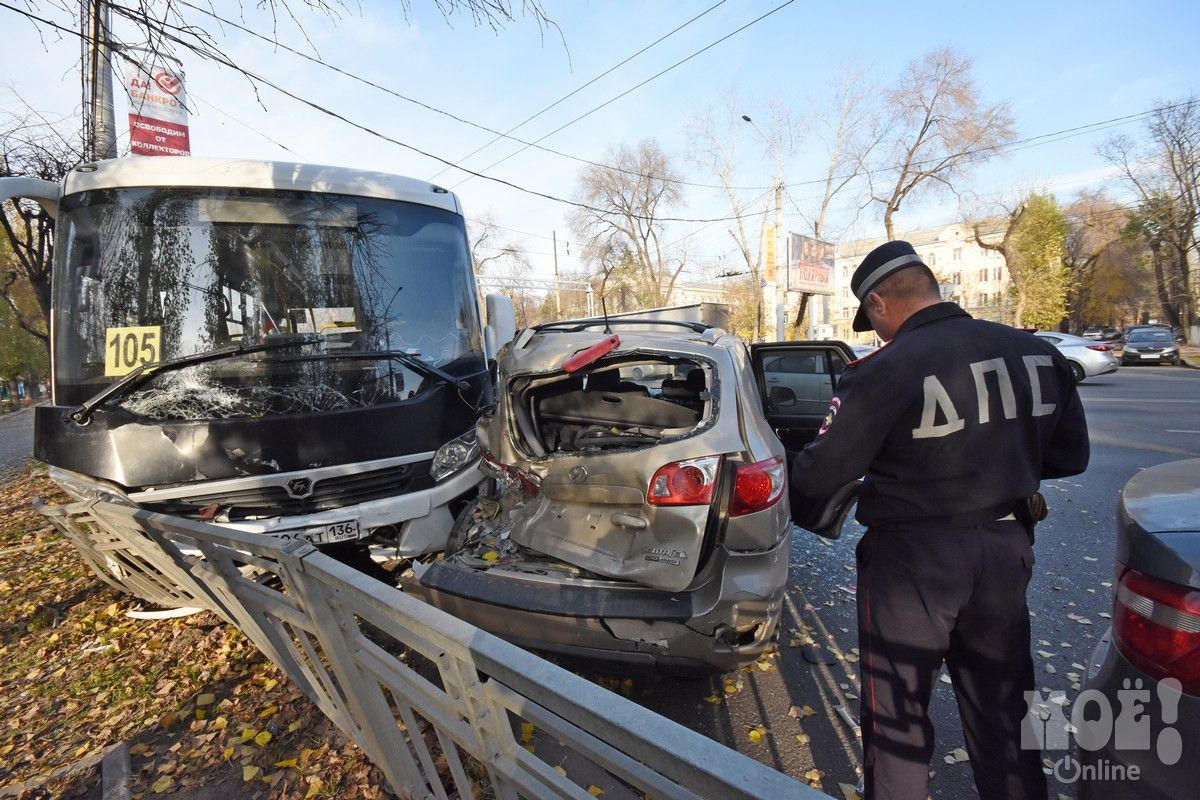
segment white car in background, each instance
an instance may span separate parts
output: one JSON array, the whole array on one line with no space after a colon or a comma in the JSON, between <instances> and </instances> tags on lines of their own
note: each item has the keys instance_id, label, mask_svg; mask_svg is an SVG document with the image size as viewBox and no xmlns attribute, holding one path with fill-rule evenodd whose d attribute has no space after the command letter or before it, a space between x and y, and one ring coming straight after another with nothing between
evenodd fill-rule
<instances>
[{"instance_id":1,"label":"white car in background","mask_svg":"<svg viewBox=\"0 0 1200 800\"><path fill-rule=\"evenodd\" d=\"M1068 334L1049 331L1035 333L1034 335L1054 345L1068 361L1077 383L1087 378L1117 372L1121 362L1116 356L1112 344L1099 342Z\"/></svg>"}]
</instances>

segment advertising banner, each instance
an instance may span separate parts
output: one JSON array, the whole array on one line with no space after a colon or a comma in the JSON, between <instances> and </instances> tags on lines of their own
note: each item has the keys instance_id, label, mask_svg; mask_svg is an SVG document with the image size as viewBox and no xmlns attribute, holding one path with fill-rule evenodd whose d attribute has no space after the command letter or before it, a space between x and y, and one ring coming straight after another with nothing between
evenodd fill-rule
<instances>
[{"instance_id":1,"label":"advertising banner","mask_svg":"<svg viewBox=\"0 0 1200 800\"><path fill-rule=\"evenodd\" d=\"M160 156L165 155L190 155L190 145L184 76L180 70L150 62L141 64L132 70L128 90L130 101L129 125L131 154L136 155Z\"/></svg>"},{"instance_id":2,"label":"advertising banner","mask_svg":"<svg viewBox=\"0 0 1200 800\"><path fill-rule=\"evenodd\" d=\"M833 295L834 244L813 238L793 233L790 236L790 253L787 289L812 294Z\"/></svg>"}]
</instances>

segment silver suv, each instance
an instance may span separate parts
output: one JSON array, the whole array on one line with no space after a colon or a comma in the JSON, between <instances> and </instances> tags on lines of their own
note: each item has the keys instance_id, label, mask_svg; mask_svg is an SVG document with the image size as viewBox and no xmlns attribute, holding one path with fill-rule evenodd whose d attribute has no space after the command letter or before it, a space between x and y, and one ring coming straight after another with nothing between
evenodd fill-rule
<instances>
[{"instance_id":1,"label":"silver suv","mask_svg":"<svg viewBox=\"0 0 1200 800\"><path fill-rule=\"evenodd\" d=\"M477 425L477 440L493 486L458 517L443 559L415 566L405 588L460 617L529 648L600 659L644 663L671 671L728 670L760 655L774 640L787 580L792 525L787 494L788 452L813 438L827 410L837 376L854 354L842 343L783 343L749 348L741 339L704 324L628 319L553 323L522 331L498 356L499 401ZM800 522L835 536L853 498L853 484L816 519Z\"/></svg>"}]
</instances>

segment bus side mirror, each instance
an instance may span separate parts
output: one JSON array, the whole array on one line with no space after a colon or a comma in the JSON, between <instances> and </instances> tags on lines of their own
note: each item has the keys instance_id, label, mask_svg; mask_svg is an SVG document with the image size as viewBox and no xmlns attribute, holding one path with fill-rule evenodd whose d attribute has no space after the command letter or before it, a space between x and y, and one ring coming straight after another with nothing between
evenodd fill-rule
<instances>
[{"instance_id":1,"label":"bus side mirror","mask_svg":"<svg viewBox=\"0 0 1200 800\"><path fill-rule=\"evenodd\" d=\"M512 340L516 333L515 311L511 298L507 296L498 294L488 294L485 299L487 322L484 332L485 355L489 361L494 360L500 348Z\"/></svg>"},{"instance_id":2,"label":"bus side mirror","mask_svg":"<svg viewBox=\"0 0 1200 800\"><path fill-rule=\"evenodd\" d=\"M57 217L59 200L61 195L61 189L57 183L35 178L21 177L0 178L0 201L21 198L34 200L52 217Z\"/></svg>"}]
</instances>

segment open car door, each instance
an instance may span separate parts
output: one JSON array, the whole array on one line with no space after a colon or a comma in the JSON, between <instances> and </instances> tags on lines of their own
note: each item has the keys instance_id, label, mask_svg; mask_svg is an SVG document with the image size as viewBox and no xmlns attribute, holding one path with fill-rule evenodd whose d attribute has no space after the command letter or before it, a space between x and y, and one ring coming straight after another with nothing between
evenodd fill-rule
<instances>
[{"instance_id":1,"label":"open car door","mask_svg":"<svg viewBox=\"0 0 1200 800\"><path fill-rule=\"evenodd\" d=\"M752 362L764 404L763 412L787 451L789 475L795 455L816 437L826 417L839 380L847 364L856 358L850 347L841 341L767 342L751 346ZM845 520L857 497L860 481L854 480L843 487L821 507L813 508L811 504L794 496L789 498L793 521L799 526L830 539L838 538Z\"/></svg>"}]
</instances>

